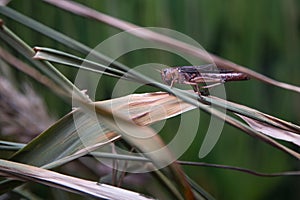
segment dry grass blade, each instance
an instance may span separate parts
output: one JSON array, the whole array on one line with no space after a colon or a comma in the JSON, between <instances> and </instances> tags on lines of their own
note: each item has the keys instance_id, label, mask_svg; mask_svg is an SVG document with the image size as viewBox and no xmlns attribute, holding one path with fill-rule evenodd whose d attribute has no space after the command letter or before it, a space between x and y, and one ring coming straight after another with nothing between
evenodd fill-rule
<instances>
[{"instance_id":1,"label":"dry grass blade","mask_svg":"<svg viewBox=\"0 0 300 200\"><path fill-rule=\"evenodd\" d=\"M291 142L299 146L300 146L300 135L298 134L293 133L293 132L281 129L253 119L237 114L235 115L237 115L241 118L253 128L258 131L264 134L272 137L275 138L290 142Z\"/></svg>"},{"instance_id":2,"label":"dry grass blade","mask_svg":"<svg viewBox=\"0 0 300 200\"><path fill-rule=\"evenodd\" d=\"M194 93L190 93L185 91L176 91L167 87L166 89L164 85L154 82L153 81L154 86L156 84L157 87L164 90L176 95L186 102L191 104L217 117L238 128L252 136L256 137L261 140L270 144L277 148L287 152L298 158L300 158L299 154L289 149L257 131L235 119L215 109L210 108L196 101L197 97ZM202 99L215 105L225 109L228 109L234 112L240 113L247 116L250 115L252 118L261 120L266 121L272 125L274 124L273 121L262 117L257 117L257 111L253 110L249 110L251 109L240 105L232 103L222 100L217 100L213 98L203 96ZM59 61L60 59L63 63L67 63L69 59L66 60L62 58L67 54L56 50L44 48L39 48L38 54L40 59L49 57L53 60ZM58 59L55 58L57 57L53 52L59 53ZM147 77L140 77L144 78L149 81ZM293 127L297 129L297 125ZM44 54L42 57L40 53ZM150 116L145 115L146 118ZM117 115L119 113L114 113ZM139 74L135 75L140 76ZM127 102L124 104L127 105ZM289 124L291 126L293 124ZM144 120L146 119L141 119Z\"/></svg>"},{"instance_id":3,"label":"dry grass blade","mask_svg":"<svg viewBox=\"0 0 300 200\"><path fill-rule=\"evenodd\" d=\"M146 126L155 122L170 118L196 108L195 106L186 103L182 101L174 96L164 92L156 92L154 93L134 94L114 99L104 101L100 101L95 104L103 105L108 108L115 110L124 114L134 121L137 125Z\"/></svg>"},{"instance_id":4,"label":"dry grass blade","mask_svg":"<svg viewBox=\"0 0 300 200\"><path fill-rule=\"evenodd\" d=\"M280 144L248 126L233 118L217 110L207 106L205 106L197 101L195 100L200 97L192 93L186 91L178 90L174 94L184 101L202 109L207 112L223 120L247 133L252 136L256 137L272 145L277 148L287 152L298 158L300 158L297 153L285 147ZM214 105L218 106L225 109L229 109L235 112L240 113L245 113L246 115L251 114L247 109L240 109L243 107L240 105L230 104L224 100L214 101L215 99L208 97L203 96L202 98L208 102L210 102ZM39 58L45 58L49 56L51 59L55 60L55 55L50 52L54 51L60 54L58 51L50 49L43 48L39 48ZM157 84L156 86L169 92L173 94L174 89L170 89L169 87L165 88L165 85ZM140 116L140 122L150 117L148 115L142 114ZM120 114L120 110L112 110L117 116L119 112ZM130 119L132 119L131 116L127 116L127 113L125 113L125 116ZM252 116L250 116L255 118L256 114L252 112ZM65 52L59 56L59 59L62 59L61 55L65 55ZM128 100L123 104L128 106ZM42 49L44 56L40 55ZM143 100L141 98L140 106ZM139 118L134 119L137 121ZM69 62L64 60L63 62ZM138 77L141 74L137 74ZM144 119L141 118L144 115ZM231 105L230 107L227 105ZM107 110L111 110L110 108Z\"/></svg>"},{"instance_id":5,"label":"dry grass blade","mask_svg":"<svg viewBox=\"0 0 300 200\"><path fill-rule=\"evenodd\" d=\"M98 117L104 122L107 127L122 135L123 140L124 139L138 150L145 156L152 160L156 169L160 169L164 168L176 181L172 182L172 183L166 180L165 183L173 193L177 199L195 199L190 186L185 178L184 173L178 164L174 162L175 159L171 152L166 148L164 143L160 137L150 128L146 126L137 126L134 121L128 120L127 116L119 112L115 113L118 115L112 115L113 112L103 106L98 104L94 107ZM86 108L90 110L87 104L81 106L82 108ZM160 170L156 173L161 173Z\"/></svg>"},{"instance_id":6,"label":"dry grass blade","mask_svg":"<svg viewBox=\"0 0 300 200\"><path fill-rule=\"evenodd\" d=\"M96 103L108 109L112 109L112 112L116 111L135 121L138 125L148 125L157 121L170 118L172 117L196 108L197 107L187 103L178 98L163 92L158 92L156 93L134 94L123 97L105 101L98 102ZM249 119L255 120L259 123L268 124L268 127L272 127L283 134L287 131L288 130L293 130L295 138L300 136L294 133L299 133L298 126L293 124L258 111L254 109L238 104L220 99L215 97L204 97L213 100L215 105L221 106L222 105L227 105L227 107L223 107L235 113L239 113L241 116L245 116ZM300 159L300 154L286 147L274 140L270 138L261 131L254 127L251 127L259 132L256 133L244 131L248 134L272 145L275 147L288 153L299 159ZM282 134L281 138L285 137ZM235 125L239 126L241 125L237 124Z\"/></svg>"},{"instance_id":7,"label":"dry grass blade","mask_svg":"<svg viewBox=\"0 0 300 200\"><path fill-rule=\"evenodd\" d=\"M257 120L263 123L265 123L283 130L285 130L293 132L297 134L300 134L300 126L297 125L290 122L288 122L278 118L248 107L243 105L228 101L221 99L216 97L210 96L211 102L215 105L228 110L235 113ZM202 97L205 98L209 98L207 97ZM223 106L226 105L226 107Z\"/></svg>"},{"instance_id":8,"label":"dry grass blade","mask_svg":"<svg viewBox=\"0 0 300 200\"><path fill-rule=\"evenodd\" d=\"M289 149L257 131L243 124L239 121L216 110L211 109L209 110L205 107L197 102L193 101L182 94L176 93L177 96L181 98L185 101L199 107L204 110L224 120L228 123L240 129L250 135L258 138L272 145L277 148L287 152L300 159L300 155L290 149ZM74 4L68 1L59 2L48 0L47 1L58 5L67 10L71 9L77 11L74 13L80 14L91 17L91 18L95 18L99 17L100 22L102 20L107 23L112 23L112 25L117 25L122 26L125 30L129 29L136 28L136 26L105 15L94 10L85 7L78 4ZM134 33L148 34L147 36L153 34L157 34L143 29L139 29ZM172 38L165 37L166 41ZM143 38L151 40L151 38L144 37ZM156 42L160 42L164 44L164 42L155 40ZM184 49L179 45L178 49ZM161 35L157 35L157 38L160 38ZM165 90L169 92L169 88ZM236 70L239 71L245 72L242 70ZM161 86L160 84L160 88L164 88ZM68 7L64 6L68 5ZM161 36L164 37L166 36Z\"/></svg>"},{"instance_id":9,"label":"dry grass blade","mask_svg":"<svg viewBox=\"0 0 300 200\"><path fill-rule=\"evenodd\" d=\"M0 31L0 37L8 43L11 47L15 49L35 64L57 83L61 88L65 88L68 95L84 109L83 113L94 116L96 110L96 116L99 117L108 129L120 134L130 143L148 157L152 159L155 164L162 163L167 163L169 172L178 181L174 182L170 182L165 179L165 181L162 180L178 199L188 198L193 199L193 194L190 187L185 178L181 169L176 163L172 163L173 160L171 154L163 148L165 146L157 135L148 127L140 127L121 116L117 114L113 116L111 112L102 108L101 106L88 103L90 99L82 93L73 84L48 62L44 61L32 61L31 56L32 58L33 53L31 48L15 34L2 24ZM40 158L31 160L31 162L38 162L41 166L41 163L50 162L47 158L40 156L35 148L36 146L43 147L35 140L36 143L30 143L30 147L27 146L20 151L22 152L13 158L19 161L25 158L21 155L27 152L29 157L33 158ZM12 183L6 182L2 184L1 190L6 191L20 184L15 182ZM72 147L77 146L79 141L76 137L72 136L71 139L75 140L70 147L64 144L60 147L70 150L76 150ZM150 154L153 149L162 149L161 154ZM148 137L145 141L139 137L141 133ZM50 147L49 142L42 137L42 139L48 143L44 150ZM92 143L97 141L91 137L90 137L88 142ZM54 161L57 158L56 155L50 155ZM137 136L136 138L130 137L131 133ZM125 131L119 128L120 122ZM115 119L118 119L119 124L116 124ZM32 148L33 150L28 152L28 148ZM49 139L53 142L54 136ZM46 152L49 153L53 152L52 150ZM91 124L94 120L89 120ZM88 127L85 131L90 130ZM71 127L74 126L70 123ZM83 128L80 125L79 128ZM72 133L76 134L76 131Z\"/></svg>"},{"instance_id":10,"label":"dry grass blade","mask_svg":"<svg viewBox=\"0 0 300 200\"><path fill-rule=\"evenodd\" d=\"M112 186L104 184L98 184L98 183L69 176L61 174L51 171L28 165L12 162L10 161L0 160L0 175L14 179L25 181L31 181L58 188L80 194L87 195L93 197L116 200L125 200L132 199L143 200L147 200L152 199L138 193Z\"/></svg>"},{"instance_id":11,"label":"dry grass blade","mask_svg":"<svg viewBox=\"0 0 300 200\"><path fill-rule=\"evenodd\" d=\"M209 62L213 61L219 67L232 69L241 72L248 74L251 77L259 80L263 82L271 84L282 88L300 93L300 87L278 81L261 74L237 64L212 54L208 54L201 49L177 40L155 32L144 29L138 26L125 21L120 20L92 9L83 5L73 2L69 1L43 0L61 8L77 14L83 16L97 20L107 24L114 27L127 31L128 30L136 29L132 34L147 40L154 41L185 52Z\"/></svg>"}]
</instances>

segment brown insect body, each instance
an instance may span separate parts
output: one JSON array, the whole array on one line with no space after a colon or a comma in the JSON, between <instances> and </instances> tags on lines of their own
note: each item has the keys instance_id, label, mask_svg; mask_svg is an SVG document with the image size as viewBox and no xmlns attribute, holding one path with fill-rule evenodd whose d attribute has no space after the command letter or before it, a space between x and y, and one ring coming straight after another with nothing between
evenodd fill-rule
<instances>
[{"instance_id":1,"label":"brown insect body","mask_svg":"<svg viewBox=\"0 0 300 200\"><path fill-rule=\"evenodd\" d=\"M175 83L184 84L188 84L193 86L195 91L199 92L199 88L198 84L203 83L213 83L213 84L201 87L206 88L213 87L220 84L230 81L236 81L247 80L250 78L246 74L239 72L235 72L231 70L223 69L217 69L214 65L210 64L209 65L197 66L184 66L180 67L168 68L163 69L161 73L162 79L165 83L171 86Z\"/></svg>"}]
</instances>

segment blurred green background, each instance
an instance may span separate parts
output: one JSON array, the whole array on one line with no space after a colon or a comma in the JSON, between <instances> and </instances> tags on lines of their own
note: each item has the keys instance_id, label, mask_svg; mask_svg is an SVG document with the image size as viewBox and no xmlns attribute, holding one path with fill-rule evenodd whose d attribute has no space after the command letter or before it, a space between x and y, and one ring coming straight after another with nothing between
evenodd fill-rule
<instances>
[{"instance_id":1,"label":"blurred green background","mask_svg":"<svg viewBox=\"0 0 300 200\"><path fill-rule=\"evenodd\" d=\"M300 69L299 65L300 51L300 0L255 0L251 1L239 0L188 0L184 1L176 0L153 0L149 1L129 0L125 1L117 0L83 0L77 1L107 14L144 27L161 27L176 30L191 37L198 42L208 51L254 70L277 80L300 86ZM281 152L262 142L248 136L235 128L226 125L216 146L208 156L200 160L198 154L209 118L206 114L202 112L199 133L193 144L181 159L239 166L265 172L275 172L287 170L300 170L300 162L286 154ZM201 167L184 167L187 173L210 193L218 199L300 199L300 178L295 176L291 177L264 178L226 170ZM12 0L8 6L93 48L104 40L121 31L104 24L74 15L37 0ZM300 118L299 105L300 95L255 80L239 83L226 85L227 96L229 100L245 105L294 123L299 124ZM13 30L29 44L33 46L43 46L63 50L74 54L74 52L58 43L4 17L7 26ZM159 61L172 66L177 65L184 65L183 61L171 55L160 56L155 52L148 52L130 55L121 60L126 66L132 66ZM51 115L62 116L72 109L71 107L47 89L35 83L36 90L44 96ZM106 78L107 87L101 87L97 92L97 100L109 99L115 80ZM178 123L178 118L174 118L168 123L169 127L164 129L163 137L168 140L176 129L174 124ZM73 80L77 70L59 66L60 70L69 78Z\"/></svg>"}]
</instances>

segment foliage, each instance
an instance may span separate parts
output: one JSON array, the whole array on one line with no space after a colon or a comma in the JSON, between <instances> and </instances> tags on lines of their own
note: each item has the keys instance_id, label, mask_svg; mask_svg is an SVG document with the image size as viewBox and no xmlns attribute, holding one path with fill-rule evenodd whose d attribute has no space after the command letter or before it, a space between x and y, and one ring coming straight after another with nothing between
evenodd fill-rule
<instances>
[{"instance_id":1,"label":"foliage","mask_svg":"<svg viewBox=\"0 0 300 200\"><path fill-rule=\"evenodd\" d=\"M299 5L297 1L277 1L269 0L261 1L257 0L249 2L243 1L211 1L207 0L197 1L144 1L113 1L78 1L104 13L142 26L165 27L177 30L190 36L201 43L207 50L221 57L226 58L272 78L295 85L300 85L298 61L300 49L299 19L300 21ZM230 172L220 169L185 166L183 171L206 190L218 199L259 199L284 197L288 199L296 199L300 195L297 189L299 182L297 177L262 178L237 172ZM298 160L259 141L240 134L241 131L226 125L220 139L212 152L200 161L242 166L261 171L275 171L298 170L297 166ZM11 1L8 6L67 35L84 44L91 47L120 31L114 28L98 22L81 17L77 14L73 14L40 1ZM299 93L285 90L254 80L242 83L225 85L228 99L244 104L269 114L295 123L299 122L300 117L298 111ZM64 42L47 38L40 33L27 28L11 19L1 16L8 27L32 47L36 45L50 47L74 54L83 58L87 49L83 46L74 48L64 45ZM186 65L185 61L173 55L152 51L147 51L143 54L129 54L119 59L128 66L136 66L144 63L153 62L166 63L170 66ZM36 90L44 97L52 115L65 116L62 121L66 119L71 108L62 100L39 84L34 83ZM202 114L200 124L201 128L194 142L181 159L199 161L198 154L200 145L209 119L207 115ZM107 87L99 87L95 98L99 100L110 99L112 86L116 80L107 77L104 82ZM172 135L179 117L168 120L170 130L164 130L162 137L167 141ZM67 76L70 80L74 80L76 73L74 69L60 65L56 65L60 71ZM174 194L173 186L168 185L165 175L156 174ZM15 71L16 76L24 80L28 78ZM1 46L7 48L6 44L1 41ZM62 150L56 149L59 157ZM51 33L56 39L61 37ZM150 91L146 86L142 91ZM8 48L13 54L20 55L15 52ZM289 144L281 143L292 149ZM75 152L68 152L67 156ZM24 157L25 161L31 157ZM233 109L238 108L233 104ZM32 142L37 143L38 139Z\"/></svg>"}]
</instances>

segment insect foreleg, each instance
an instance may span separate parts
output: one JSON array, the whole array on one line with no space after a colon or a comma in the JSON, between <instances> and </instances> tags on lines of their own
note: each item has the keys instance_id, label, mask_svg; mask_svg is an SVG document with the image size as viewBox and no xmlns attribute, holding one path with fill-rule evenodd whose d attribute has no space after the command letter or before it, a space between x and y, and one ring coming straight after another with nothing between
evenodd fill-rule
<instances>
[{"instance_id":1,"label":"insect foreleg","mask_svg":"<svg viewBox=\"0 0 300 200\"><path fill-rule=\"evenodd\" d=\"M174 78L171 82L170 87L172 88L174 84L175 80L174 82Z\"/></svg>"}]
</instances>

